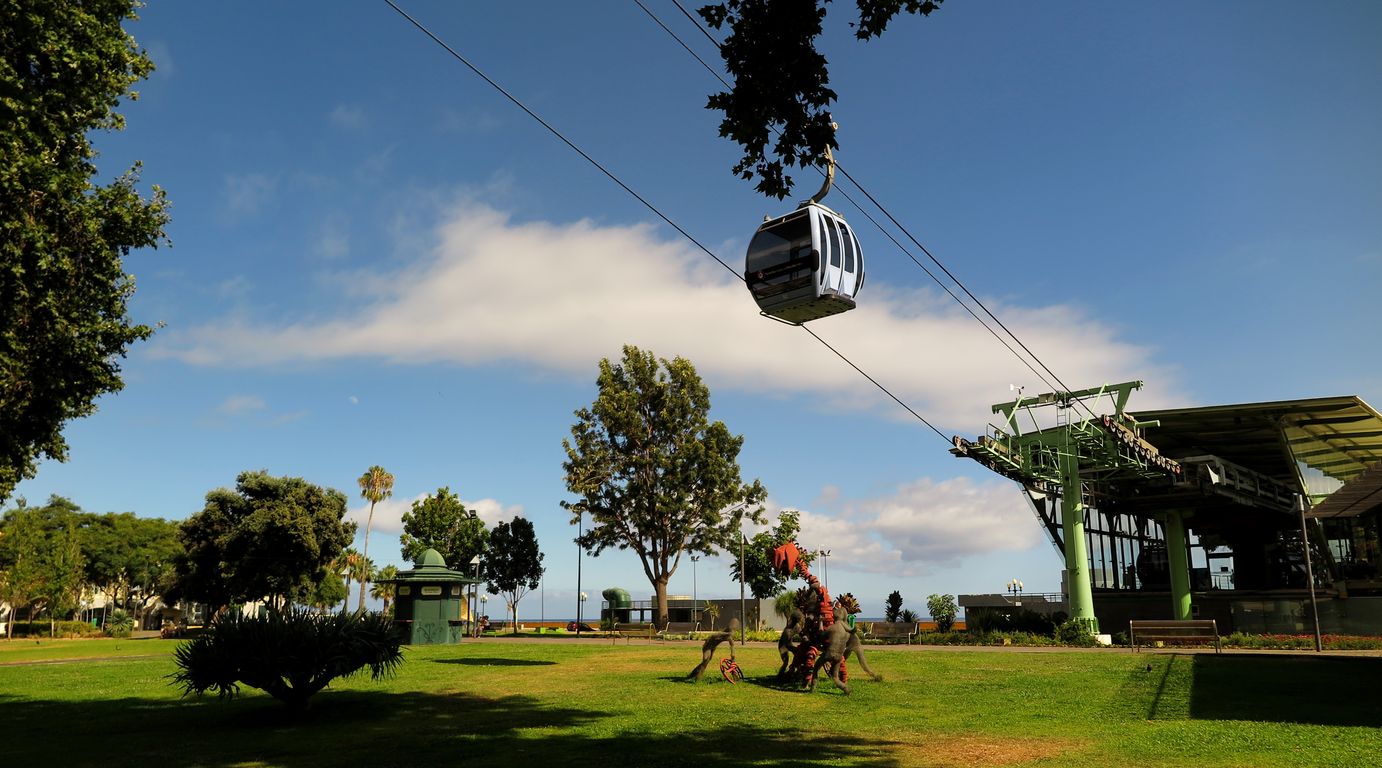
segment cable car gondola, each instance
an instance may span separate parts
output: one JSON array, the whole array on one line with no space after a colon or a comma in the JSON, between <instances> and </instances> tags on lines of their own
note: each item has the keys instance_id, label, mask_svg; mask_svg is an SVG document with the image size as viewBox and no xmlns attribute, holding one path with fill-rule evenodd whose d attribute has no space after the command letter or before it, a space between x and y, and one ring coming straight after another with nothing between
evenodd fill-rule
<instances>
[{"instance_id":1,"label":"cable car gondola","mask_svg":"<svg viewBox=\"0 0 1382 768\"><path fill-rule=\"evenodd\" d=\"M746 284L763 314L792 324L798 324L847 311L856 307L854 299L864 280L863 255L857 239L843 217L819 202L830 189L835 165L827 150L828 166L825 183L817 194L790 213L774 218L766 218L750 242L746 256L745 274Z\"/></svg>"}]
</instances>

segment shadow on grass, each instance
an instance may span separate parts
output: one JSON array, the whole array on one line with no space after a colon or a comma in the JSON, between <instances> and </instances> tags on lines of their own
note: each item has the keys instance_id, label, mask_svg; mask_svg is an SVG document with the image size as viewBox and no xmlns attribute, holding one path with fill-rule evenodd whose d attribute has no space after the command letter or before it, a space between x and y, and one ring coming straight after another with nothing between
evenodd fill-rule
<instances>
[{"instance_id":1,"label":"shadow on grass","mask_svg":"<svg viewBox=\"0 0 1382 768\"><path fill-rule=\"evenodd\" d=\"M1154 720L1224 720L1344 726L1382 727L1382 702L1376 695L1376 681L1382 678L1382 658L1360 657L1330 657L1292 654L1270 655L1158 654L1148 658L1148 663L1130 674L1119 696L1143 717Z\"/></svg>"},{"instance_id":2,"label":"shadow on grass","mask_svg":"<svg viewBox=\"0 0 1382 768\"><path fill-rule=\"evenodd\" d=\"M750 762L762 766L856 765L883 768L898 765L889 745L857 737L740 725L709 728L691 711L681 721L620 729L609 713L554 706L526 696L484 697L463 694L395 693L344 691L318 694L307 717L291 721L280 703L260 696L229 701L125 698L74 702L26 699L0 694L0 716L12 733L25 735L6 744L6 764L39 764L60 755L62 765L191 765L221 767L260 764L291 768L353 764L374 766L452 764L478 759L505 764L568 764L604 762L615 753L624 764L726 768ZM137 744L137 750L111 750L101 744Z\"/></svg>"},{"instance_id":3,"label":"shadow on grass","mask_svg":"<svg viewBox=\"0 0 1382 768\"><path fill-rule=\"evenodd\" d=\"M1382 679L1382 657L1338 657L1303 655L1216 655L1198 654L1193 657L1192 678L1189 706L1190 716L1197 719L1258 721L1345 726L1382 726L1382 700L1377 695L1377 681Z\"/></svg>"},{"instance_id":4,"label":"shadow on grass","mask_svg":"<svg viewBox=\"0 0 1382 768\"><path fill-rule=\"evenodd\" d=\"M436 659L430 660L434 663L443 664L453 664L467 666L486 666L509 667L538 666L549 666L554 665L558 662L547 660L521 659L494 657L475 657L473 658L458 658Z\"/></svg>"}]
</instances>

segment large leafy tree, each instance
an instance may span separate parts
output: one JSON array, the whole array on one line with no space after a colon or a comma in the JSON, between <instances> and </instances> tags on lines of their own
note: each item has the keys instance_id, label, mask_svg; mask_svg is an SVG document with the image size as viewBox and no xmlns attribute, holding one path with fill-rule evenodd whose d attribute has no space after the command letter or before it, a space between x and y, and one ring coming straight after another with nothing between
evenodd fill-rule
<instances>
[{"instance_id":1,"label":"large leafy tree","mask_svg":"<svg viewBox=\"0 0 1382 768\"><path fill-rule=\"evenodd\" d=\"M14 620L22 607L27 611L27 618L32 619L35 605L40 601L43 585L46 578L48 541L44 518L39 510L29 507L21 499L17 508L6 511L0 527L0 600L8 604L12 612L6 629L12 637Z\"/></svg>"},{"instance_id":2,"label":"large leafy tree","mask_svg":"<svg viewBox=\"0 0 1382 768\"><path fill-rule=\"evenodd\" d=\"M186 551L175 563L177 578L172 597L182 597L208 603L220 609L230 603L267 597L279 605L311 593L324 572L354 538L355 524L345 521L346 497L342 492L312 484L300 478L274 477L262 471L240 473L235 489L217 489L207 494L204 509L185 520L179 533Z\"/></svg>"},{"instance_id":3,"label":"large leafy tree","mask_svg":"<svg viewBox=\"0 0 1382 768\"><path fill-rule=\"evenodd\" d=\"M450 568L465 571L474 557L486 552L487 538L486 526L473 511L467 509L456 494L452 493L448 487L442 487L435 493L413 502L410 510L402 515L403 532L400 538L402 558L410 562L416 562L428 547L437 550Z\"/></svg>"},{"instance_id":4,"label":"large leafy tree","mask_svg":"<svg viewBox=\"0 0 1382 768\"><path fill-rule=\"evenodd\" d=\"M367 560L370 533L374 511L376 504L392 496L395 478L379 465L373 465L357 480L361 491L361 496L370 502L362 551L362 556ZM360 582L360 589L358 610L364 610L369 574L365 574L364 580Z\"/></svg>"},{"instance_id":5,"label":"large leafy tree","mask_svg":"<svg viewBox=\"0 0 1382 768\"><path fill-rule=\"evenodd\" d=\"M523 517L517 517L511 522L501 522L490 531L488 539L488 553L484 566L485 579L488 583L487 590L492 594L503 594L510 608L513 621L513 632L517 634L517 610L519 602L528 591L539 587L543 572L542 562L544 557L539 548L532 522Z\"/></svg>"},{"instance_id":6,"label":"large leafy tree","mask_svg":"<svg viewBox=\"0 0 1382 768\"><path fill-rule=\"evenodd\" d=\"M577 410L571 438L562 442L568 457L563 465L567 489L579 499L561 504L572 513L572 525L588 515L590 524L576 541L594 556L609 548L634 550L656 595L658 626L667 623L667 584L685 554L713 554L736 541L744 517L761 522L761 502L767 494L759 482L743 483L737 459L744 438L732 435L723 422L709 420L710 395L691 362L683 358L662 360L633 346L625 346L621 363L601 359L597 378L598 396L590 407Z\"/></svg>"},{"instance_id":7,"label":"large leafy tree","mask_svg":"<svg viewBox=\"0 0 1382 768\"><path fill-rule=\"evenodd\" d=\"M113 604L128 609L134 601L146 602L167 586L172 573L173 563L181 551L177 524L160 518L141 518L130 512L121 513L85 514L80 522L82 550L85 556L85 578L89 585L107 595Z\"/></svg>"},{"instance_id":8,"label":"large leafy tree","mask_svg":"<svg viewBox=\"0 0 1382 768\"><path fill-rule=\"evenodd\" d=\"M130 345L151 335L151 327L133 322L126 308L135 286L121 260L134 249L163 243L168 202L156 186L147 198L138 191L138 164L105 186L94 184L96 153L87 136L94 130L122 130L125 121L114 109L122 98L135 98L131 86L152 71L151 60L120 25L134 18L135 0L60 2L53 0L9 0L0 4L0 499L7 498L19 481L32 475L41 456L63 461L68 449L60 431L67 421L93 413L97 396L122 389L119 361Z\"/></svg>"},{"instance_id":9,"label":"large leafy tree","mask_svg":"<svg viewBox=\"0 0 1382 768\"><path fill-rule=\"evenodd\" d=\"M0 598L16 609L26 607L30 618L45 609L52 621L70 616L79 605L84 581L84 561L79 526L84 516L79 507L68 499L54 495L43 507L30 507L22 498L16 508L6 511L0 522L0 594Z\"/></svg>"},{"instance_id":10,"label":"large leafy tree","mask_svg":"<svg viewBox=\"0 0 1382 768\"><path fill-rule=\"evenodd\" d=\"M729 33L719 48L727 70L735 80L729 91L712 94L706 106L724 113L719 134L737 142L745 152L732 171L746 180L758 177L758 191L780 199L789 195L794 183L784 168L823 165L827 148L837 148L829 108L837 95L829 86L828 60L815 49L829 0L727 0L702 7L698 12L714 29L729 28ZM880 35L899 12L927 15L938 9L944 0L855 0L860 15L853 25L857 39L866 40Z\"/></svg>"},{"instance_id":11,"label":"large leafy tree","mask_svg":"<svg viewBox=\"0 0 1382 768\"><path fill-rule=\"evenodd\" d=\"M770 551L774 548L795 540L800 530L799 513L793 510L785 510L779 514L777 523L772 529L755 534L744 546L743 560L747 586L755 598L765 599L774 597L786 589L788 577L782 576L773 568L770 558ZM730 565L731 574L736 580L740 579L739 559L735 558ZM802 559L809 565L815 561L815 552L802 550Z\"/></svg>"}]
</instances>

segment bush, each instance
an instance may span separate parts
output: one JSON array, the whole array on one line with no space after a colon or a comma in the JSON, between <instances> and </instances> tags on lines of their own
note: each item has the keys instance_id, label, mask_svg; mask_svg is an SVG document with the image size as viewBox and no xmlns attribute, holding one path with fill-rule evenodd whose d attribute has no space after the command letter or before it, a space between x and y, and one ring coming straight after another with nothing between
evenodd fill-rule
<instances>
[{"instance_id":1,"label":"bush","mask_svg":"<svg viewBox=\"0 0 1382 768\"><path fill-rule=\"evenodd\" d=\"M1092 647L1098 644L1096 639L1090 632L1087 624L1078 620L1071 619L1062 623L1055 628L1054 635L1057 642L1063 645L1082 647Z\"/></svg>"},{"instance_id":2,"label":"bush","mask_svg":"<svg viewBox=\"0 0 1382 768\"><path fill-rule=\"evenodd\" d=\"M94 637L102 635L101 629L87 622L79 621L58 621L53 626L48 620L16 621L12 627L13 637L47 638L54 635L60 638L73 638Z\"/></svg>"},{"instance_id":3,"label":"bush","mask_svg":"<svg viewBox=\"0 0 1382 768\"><path fill-rule=\"evenodd\" d=\"M128 612L122 609L113 609L107 618L104 630L105 634L117 638L127 638L131 636L134 625L134 619Z\"/></svg>"},{"instance_id":4,"label":"bush","mask_svg":"<svg viewBox=\"0 0 1382 768\"><path fill-rule=\"evenodd\" d=\"M356 614L352 612L317 615L297 607L250 618L233 611L215 620L201 636L180 645L174 653L178 671L171 676L174 684L183 686L184 694L202 694L213 689L220 698L233 698L238 692L240 683L263 690L297 711L306 710L309 698L337 677L348 677L368 666L374 680L391 674L402 661L400 634L389 619L377 613Z\"/></svg>"},{"instance_id":5,"label":"bush","mask_svg":"<svg viewBox=\"0 0 1382 768\"><path fill-rule=\"evenodd\" d=\"M933 594L927 597L928 610L932 619L936 622L938 631L947 632L952 628L958 612L958 608L954 596L947 594L943 595Z\"/></svg>"}]
</instances>

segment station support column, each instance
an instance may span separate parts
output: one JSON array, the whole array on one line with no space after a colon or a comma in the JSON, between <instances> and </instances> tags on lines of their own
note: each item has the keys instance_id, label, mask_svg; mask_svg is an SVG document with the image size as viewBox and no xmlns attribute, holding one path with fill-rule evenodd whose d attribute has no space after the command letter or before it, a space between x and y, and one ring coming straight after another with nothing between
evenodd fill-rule
<instances>
[{"instance_id":1,"label":"station support column","mask_svg":"<svg viewBox=\"0 0 1382 768\"><path fill-rule=\"evenodd\" d=\"M1073 440L1067 431L1065 444L1061 453L1062 497L1061 511L1071 618L1082 623L1091 635L1099 633L1098 621L1094 611L1084 524L1084 511L1082 485L1079 470L1079 456Z\"/></svg>"},{"instance_id":2,"label":"station support column","mask_svg":"<svg viewBox=\"0 0 1382 768\"><path fill-rule=\"evenodd\" d=\"M1172 510L1167 513L1164 528L1165 532L1172 600L1173 618L1177 620L1188 620L1192 618L1192 603L1189 572L1188 540L1182 514L1179 510Z\"/></svg>"}]
</instances>

